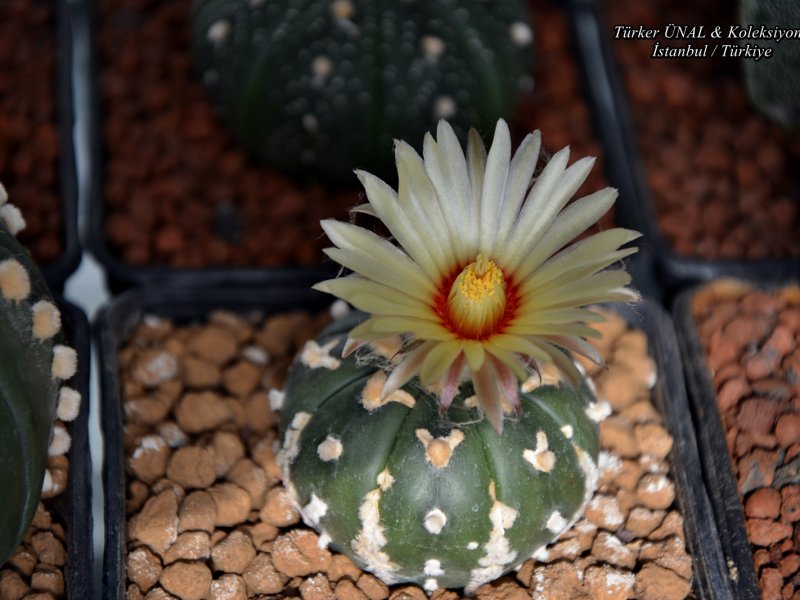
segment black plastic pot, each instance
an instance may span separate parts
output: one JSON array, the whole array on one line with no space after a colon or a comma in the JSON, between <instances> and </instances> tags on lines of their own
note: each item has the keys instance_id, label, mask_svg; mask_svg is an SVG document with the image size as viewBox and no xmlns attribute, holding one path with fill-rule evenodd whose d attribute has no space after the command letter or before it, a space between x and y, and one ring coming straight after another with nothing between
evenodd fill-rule
<instances>
[{"instance_id":1,"label":"black plastic pot","mask_svg":"<svg viewBox=\"0 0 800 600\"><path fill-rule=\"evenodd\" d=\"M67 536L66 546L67 554L67 563L65 571L65 598L72 600L92 599L93 555L91 495L91 461L89 449L88 422L89 407L90 331L86 315L76 306L60 298L58 304L68 341L79 356L77 372L68 384L81 394L82 402L78 417L66 426L71 436L71 446L68 454L70 467L67 489L61 496L48 502L54 511L62 517Z\"/></svg>"},{"instance_id":2,"label":"black plastic pot","mask_svg":"<svg viewBox=\"0 0 800 600\"><path fill-rule=\"evenodd\" d=\"M683 292L676 298L673 308L673 316L686 375L687 391L696 429L705 480L712 501L714 514L727 561L738 574L738 580L733 583L738 598L756 599L761 597L753 562L753 551L748 538L743 507L725 437L725 432L717 403L717 397L691 309L693 299L704 286L696 286ZM761 284L755 284L758 289L766 289L763 278Z\"/></svg>"},{"instance_id":3,"label":"black plastic pot","mask_svg":"<svg viewBox=\"0 0 800 600\"><path fill-rule=\"evenodd\" d=\"M122 599L125 593L126 516L125 507L125 476L122 440L122 412L117 352L135 326L149 313L184 322L203 319L212 309L217 308L249 313L255 309L267 314L296 308L318 310L329 304L331 298L305 290L251 288L219 290L164 287L156 289L143 288L126 292L101 311L95 324L95 332L103 362L101 371L102 385L102 424L105 442L105 462L103 472L106 508L106 534L103 570L103 598ZM707 493L703 483L694 432L690 422L681 366L674 332L668 316L656 304L645 302L638 306L612 305L611 309L619 313L632 325L643 330L648 337L651 352L658 369L658 379L653 393L656 405L663 415L666 427L674 439L670 460L679 506L684 519L687 545L694 562L694 589L698 598L719 599L732 597L730 581Z\"/></svg>"},{"instance_id":4,"label":"black plastic pot","mask_svg":"<svg viewBox=\"0 0 800 600\"><path fill-rule=\"evenodd\" d=\"M683 286L720 277L785 279L800 277L800 258L752 260L738 259L711 260L678 254L666 240L659 227L651 194L645 175L629 105L609 39L613 24L608 23L601 8L601 0L564 0L570 9L577 50L582 59L587 90L592 106L592 112L609 165L609 178L620 190L620 199L631 199L620 206L620 222L645 234L643 244L654 259L657 270L655 276L663 287L667 301Z\"/></svg>"},{"instance_id":5,"label":"black plastic pot","mask_svg":"<svg viewBox=\"0 0 800 600\"><path fill-rule=\"evenodd\" d=\"M58 181L61 206L52 208L62 212L63 227L62 232L62 252L58 257L39 267L52 291L61 291L66 280L78 266L81 256L77 223L77 171L72 133L75 122L72 79L73 75L73 31L70 0L46 0L55 8L55 25L52 34L55 38L56 53L55 86L54 85L58 138ZM14 203L13 190L9 201Z\"/></svg>"}]
</instances>

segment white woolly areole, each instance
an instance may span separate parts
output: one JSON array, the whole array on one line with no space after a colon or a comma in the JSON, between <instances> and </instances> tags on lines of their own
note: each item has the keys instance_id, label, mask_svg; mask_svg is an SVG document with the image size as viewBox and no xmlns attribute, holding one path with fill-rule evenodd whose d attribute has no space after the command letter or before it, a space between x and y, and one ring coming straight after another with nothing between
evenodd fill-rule
<instances>
[{"instance_id":1,"label":"white woolly areole","mask_svg":"<svg viewBox=\"0 0 800 600\"><path fill-rule=\"evenodd\" d=\"M513 44L519 47L524 47L530 45L533 40L533 32L529 25L521 21L518 21L511 24L509 30L510 37Z\"/></svg>"},{"instance_id":2,"label":"white woolly areole","mask_svg":"<svg viewBox=\"0 0 800 600\"><path fill-rule=\"evenodd\" d=\"M15 236L26 227L26 223L19 209L15 206L11 204L3 204L0 208L0 220L11 235Z\"/></svg>"},{"instance_id":3,"label":"white woolly areole","mask_svg":"<svg viewBox=\"0 0 800 600\"><path fill-rule=\"evenodd\" d=\"M563 376L560 370L553 363L543 363L539 365L539 372L528 377L521 385L521 390L526 393L532 392L540 387L548 385L557 386L563 381Z\"/></svg>"},{"instance_id":4,"label":"white woolly areole","mask_svg":"<svg viewBox=\"0 0 800 600\"><path fill-rule=\"evenodd\" d=\"M568 522L561 514L560 512L556 510L550 516L545 524L546 528L555 534L559 534L565 530L567 526Z\"/></svg>"},{"instance_id":5,"label":"white woolly areole","mask_svg":"<svg viewBox=\"0 0 800 600\"><path fill-rule=\"evenodd\" d=\"M302 507L301 512L305 522L309 525L314 527L318 526L320 519L325 516L328 510L328 505L314 493L312 493L309 503Z\"/></svg>"},{"instance_id":6,"label":"white woolly areole","mask_svg":"<svg viewBox=\"0 0 800 600\"><path fill-rule=\"evenodd\" d=\"M340 360L330 355L330 353L338 343L339 339L334 339L320 347L314 340L310 340L305 344L300 357L301 362L307 367L312 369L321 368L325 368L331 370L337 369L341 364Z\"/></svg>"},{"instance_id":7,"label":"white woolly areole","mask_svg":"<svg viewBox=\"0 0 800 600\"><path fill-rule=\"evenodd\" d=\"M65 454L69 451L71 444L71 437L62 424L56 424L53 428L50 444L48 448L48 456L60 456Z\"/></svg>"},{"instance_id":8,"label":"white woolly areole","mask_svg":"<svg viewBox=\"0 0 800 600\"><path fill-rule=\"evenodd\" d=\"M381 495L381 488L376 488L366 494L359 508L359 517L362 527L351 542L351 546L354 552L364 563L366 568L383 580L387 585L391 585L397 581L394 574L398 570L398 566L391 561L389 556L381 550L386 544L387 540L384 534L384 529L380 522L380 513L379 506Z\"/></svg>"},{"instance_id":9,"label":"white woolly areole","mask_svg":"<svg viewBox=\"0 0 800 600\"><path fill-rule=\"evenodd\" d=\"M319 444L317 448L317 453L320 459L325 462L337 461L341 455L343 450L343 446L339 438L331 434L329 434L324 441Z\"/></svg>"},{"instance_id":10,"label":"white woolly areole","mask_svg":"<svg viewBox=\"0 0 800 600\"><path fill-rule=\"evenodd\" d=\"M325 531L321 531L318 540L317 544L318 548L325 550L331 544L332 540L331 536Z\"/></svg>"},{"instance_id":11,"label":"white woolly areole","mask_svg":"<svg viewBox=\"0 0 800 600\"><path fill-rule=\"evenodd\" d=\"M210 42L217 47L225 43L228 39L232 31L232 26L229 21L221 19L215 22L208 28L206 36L209 42Z\"/></svg>"},{"instance_id":12,"label":"white woolly areole","mask_svg":"<svg viewBox=\"0 0 800 600\"><path fill-rule=\"evenodd\" d=\"M281 469L283 477L285 482L290 482L289 473L289 468L291 464L299 454L299 442L302 431L310 420L312 415L308 412L300 411L294 415L289 427L285 434L283 445L276 458L278 464Z\"/></svg>"},{"instance_id":13,"label":"white woolly areole","mask_svg":"<svg viewBox=\"0 0 800 600\"><path fill-rule=\"evenodd\" d=\"M70 378L75 374L77 367L77 354L73 348L63 345L56 345L53 349L52 374L56 379L66 380Z\"/></svg>"},{"instance_id":14,"label":"white woolly areole","mask_svg":"<svg viewBox=\"0 0 800 600\"><path fill-rule=\"evenodd\" d=\"M270 408L274 411L278 411L282 408L285 398L285 393L281 390L274 389L270 389L268 393L268 397Z\"/></svg>"},{"instance_id":15,"label":"white woolly areole","mask_svg":"<svg viewBox=\"0 0 800 600\"><path fill-rule=\"evenodd\" d=\"M510 541L505 535L505 531L513 526L518 516L517 510L495 499L489 514L489 518L493 527L488 541L484 546L484 555L478 559L479 568L471 570L470 579L465 589L466 593L470 595L480 586L498 577L506 570L506 566L514 561L517 556L517 552L511 548Z\"/></svg>"},{"instance_id":16,"label":"white woolly areole","mask_svg":"<svg viewBox=\"0 0 800 600\"><path fill-rule=\"evenodd\" d=\"M430 559L425 562L424 569L424 574L433 577L437 577L445 575L445 572L441 565L441 561L434 559Z\"/></svg>"},{"instance_id":17,"label":"white woolly areole","mask_svg":"<svg viewBox=\"0 0 800 600\"><path fill-rule=\"evenodd\" d=\"M427 578L423 584L423 589L430 594L437 590L439 586L438 581L434 578Z\"/></svg>"},{"instance_id":18,"label":"white woolly areole","mask_svg":"<svg viewBox=\"0 0 800 600\"><path fill-rule=\"evenodd\" d=\"M0 292L8 301L20 301L26 299L31 291L30 279L28 273L20 262L12 258L0 261Z\"/></svg>"},{"instance_id":19,"label":"white woolly areole","mask_svg":"<svg viewBox=\"0 0 800 600\"><path fill-rule=\"evenodd\" d=\"M338 299L332 303L329 310L331 317L336 320L340 319L347 315L350 311L350 307L346 301Z\"/></svg>"},{"instance_id":20,"label":"white woolly areole","mask_svg":"<svg viewBox=\"0 0 800 600\"><path fill-rule=\"evenodd\" d=\"M73 421L77 416L79 412L81 403L81 396L79 392L67 386L63 386L59 391L59 395L56 414L59 419L66 422Z\"/></svg>"},{"instance_id":21,"label":"white woolly areole","mask_svg":"<svg viewBox=\"0 0 800 600\"><path fill-rule=\"evenodd\" d=\"M547 473L551 472L555 465L556 458L554 453L548 449L548 441L546 433L543 430L536 433L537 442L535 450L527 449L523 450L523 458L533 466L537 470Z\"/></svg>"},{"instance_id":22,"label":"white woolly areole","mask_svg":"<svg viewBox=\"0 0 800 600\"><path fill-rule=\"evenodd\" d=\"M611 405L606 401L599 402L591 402L585 410L586 415L592 420L598 423L602 421L611 414Z\"/></svg>"},{"instance_id":23,"label":"white woolly areole","mask_svg":"<svg viewBox=\"0 0 800 600\"><path fill-rule=\"evenodd\" d=\"M568 439L571 439L574 433L573 427L568 424L561 427L561 431L564 436Z\"/></svg>"},{"instance_id":24,"label":"white woolly areole","mask_svg":"<svg viewBox=\"0 0 800 600\"><path fill-rule=\"evenodd\" d=\"M42 485L42 493L46 494L52 492L55 488L53 479L48 468L45 473Z\"/></svg>"},{"instance_id":25,"label":"white woolly areole","mask_svg":"<svg viewBox=\"0 0 800 600\"><path fill-rule=\"evenodd\" d=\"M426 429L420 428L415 431L416 437L422 444L425 450L426 460L436 468L443 468L448 465L455 449L464 439L464 433L458 429L454 429L445 437L440 437L434 438L432 434Z\"/></svg>"},{"instance_id":26,"label":"white woolly areole","mask_svg":"<svg viewBox=\"0 0 800 600\"><path fill-rule=\"evenodd\" d=\"M434 535L440 534L447 522L447 516L440 508L434 508L425 515L424 522L424 528L430 533Z\"/></svg>"},{"instance_id":27,"label":"white woolly areole","mask_svg":"<svg viewBox=\"0 0 800 600\"><path fill-rule=\"evenodd\" d=\"M387 467L377 476L377 482L379 486L382 491L386 491L391 488L395 480L396 479L392 476Z\"/></svg>"},{"instance_id":28,"label":"white woolly areole","mask_svg":"<svg viewBox=\"0 0 800 600\"><path fill-rule=\"evenodd\" d=\"M33 334L36 339L43 340L52 338L61 329L61 316L59 311L55 305L51 302L46 300L41 300L32 305L33 325Z\"/></svg>"},{"instance_id":29,"label":"white woolly areole","mask_svg":"<svg viewBox=\"0 0 800 600\"><path fill-rule=\"evenodd\" d=\"M412 395L403 390L396 390L384 399L382 395L387 376L385 372L378 370L367 381L363 390L361 400L361 404L367 411L371 412L381 407L390 402L397 402L409 408L414 408L416 401Z\"/></svg>"},{"instance_id":30,"label":"white woolly areole","mask_svg":"<svg viewBox=\"0 0 800 600\"><path fill-rule=\"evenodd\" d=\"M467 549L469 550L473 550L477 549L479 545L478 542L474 541L472 541L467 544Z\"/></svg>"}]
</instances>

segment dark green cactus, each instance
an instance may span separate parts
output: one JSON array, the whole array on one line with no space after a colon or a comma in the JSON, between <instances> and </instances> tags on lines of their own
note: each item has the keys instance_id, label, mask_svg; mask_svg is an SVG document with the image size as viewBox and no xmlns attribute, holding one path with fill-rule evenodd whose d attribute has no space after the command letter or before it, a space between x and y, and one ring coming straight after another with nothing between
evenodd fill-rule
<instances>
[{"instance_id":1,"label":"dark green cactus","mask_svg":"<svg viewBox=\"0 0 800 600\"><path fill-rule=\"evenodd\" d=\"M598 435L590 391L550 382L522 395L520 419L499 435L471 404L472 384L465 384L445 416L440 413L438 400L412 382L381 404L378 398L385 373L372 361L352 356L339 360L345 336L356 321L346 316L304 349L291 370L284 393L281 414L283 448L279 458L287 485L307 523L320 531L324 539L388 583L413 581L431 592L438 587L466 587L468 592L516 567L557 536L581 513L596 486Z\"/></svg>"},{"instance_id":2,"label":"dark green cactus","mask_svg":"<svg viewBox=\"0 0 800 600\"><path fill-rule=\"evenodd\" d=\"M52 427L57 414L67 420L75 416L79 397L76 392L61 385L62 381L72 376L75 369L75 352L63 344L59 314L43 278L28 252L13 235L24 224L17 209L6 202L5 191L0 184L0 482L0 564L4 563L14 551L27 529L35 512L43 487L48 491L54 486L46 471L48 455L63 454L69 448L69 436L63 426Z\"/></svg>"},{"instance_id":3,"label":"dark green cactus","mask_svg":"<svg viewBox=\"0 0 800 600\"><path fill-rule=\"evenodd\" d=\"M519 0L419 0L402 2L351 0L194 0L192 18L192 42L196 69L240 144L255 159L289 172L315 173L327 179L354 182L352 168L365 168L376 174L389 174L393 166L391 145L394 138L420 140L442 117L447 119L464 141L469 126L489 133L496 120L512 111L520 89L533 85L529 75L532 35L524 3Z\"/></svg>"},{"instance_id":4,"label":"dark green cactus","mask_svg":"<svg viewBox=\"0 0 800 600\"><path fill-rule=\"evenodd\" d=\"M752 101L760 111L775 121L785 126L796 127L800 126L800 39L788 39L778 42L771 39L755 39L741 42L756 43L763 48L772 48L773 55L769 58L760 60L744 59L744 70L748 92ZM784 0L740 0L740 22L745 29L751 25L759 29L762 25L766 28L797 29L800 25L800 7L797 3Z\"/></svg>"}]
</instances>

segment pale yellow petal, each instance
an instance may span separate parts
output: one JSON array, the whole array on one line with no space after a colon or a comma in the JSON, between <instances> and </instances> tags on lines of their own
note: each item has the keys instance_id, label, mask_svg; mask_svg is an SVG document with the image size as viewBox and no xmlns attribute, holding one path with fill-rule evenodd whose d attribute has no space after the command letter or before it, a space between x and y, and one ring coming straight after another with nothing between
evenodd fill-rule
<instances>
[{"instance_id":1,"label":"pale yellow petal","mask_svg":"<svg viewBox=\"0 0 800 600\"><path fill-rule=\"evenodd\" d=\"M441 325L430 321L413 318L382 316L376 316L371 319L372 323L371 328L375 333L383 333L385 337L389 335L394 335L408 333L414 334L417 339L422 339L440 341L444 341L456 338L454 334L446 329Z\"/></svg>"},{"instance_id":2,"label":"pale yellow petal","mask_svg":"<svg viewBox=\"0 0 800 600\"><path fill-rule=\"evenodd\" d=\"M495 344L493 339L483 343L487 353L493 356L511 370L518 380L524 381L530 374L516 352L504 349Z\"/></svg>"},{"instance_id":3,"label":"pale yellow petal","mask_svg":"<svg viewBox=\"0 0 800 600\"><path fill-rule=\"evenodd\" d=\"M493 257L495 252L495 244L506 192L506 182L508 177L511 148L510 132L504 120L500 119L496 124L494 137L487 159L482 189L479 234L479 250L486 256Z\"/></svg>"},{"instance_id":4,"label":"pale yellow petal","mask_svg":"<svg viewBox=\"0 0 800 600\"><path fill-rule=\"evenodd\" d=\"M478 404L483 411L485 417L489 422L498 434L502 434L503 424L502 401L498 388L498 383L496 374L493 369L490 361L486 361L481 369L472 371L471 376Z\"/></svg>"},{"instance_id":5,"label":"pale yellow petal","mask_svg":"<svg viewBox=\"0 0 800 600\"><path fill-rule=\"evenodd\" d=\"M522 261L540 241L548 240L558 228L561 212L586 178L594 163L594 158L580 159L565 170L555 172L560 176L547 195L539 199L541 192L537 187L546 175L551 175L546 171L555 160L554 169L562 169L568 157L557 152L532 188L521 214L512 232L506 239L501 254L507 262L509 269L516 270ZM569 238L560 244L557 249L573 238ZM548 177L544 184L552 181L552 177ZM545 258L555 251L551 250Z\"/></svg>"},{"instance_id":6,"label":"pale yellow petal","mask_svg":"<svg viewBox=\"0 0 800 600\"><path fill-rule=\"evenodd\" d=\"M421 158L410 145L398 140L395 144L395 154L398 172L398 201L402 210L406 213L424 241L433 260L442 274L448 273L455 267L456 263L449 231L435 190L429 179Z\"/></svg>"},{"instance_id":7,"label":"pale yellow petal","mask_svg":"<svg viewBox=\"0 0 800 600\"><path fill-rule=\"evenodd\" d=\"M438 281L441 276L437 263L434 261L425 241L421 236L415 224L402 210L399 204L397 192L380 179L369 173L357 169L356 174L359 178L376 213L403 249L420 267L432 281Z\"/></svg>"},{"instance_id":8,"label":"pale yellow petal","mask_svg":"<svg viewBox=\"0 0 800 600\"><path fill-rule=\"evenodd\" d=\"M585 278L571 281L542 293L533 292L528 297L523 297L519 311L522 317L533 313L538 310L575 307L617 300L618 296L617 290L629 284L631 280L630 274L622 270L606 270Z\"/></svg>"},{"instance_id":9,"label":"pale yellow petal","mask_svg":"<svg viewBox=\"0 0 800 600\"><path fill-rule=\"evenodd\" d=\"M541 148L541 132L538 130L531 134L527 135L516 152L510 164L504 202L500 215L497 232L497 239L503 241L509 236L519 216L520 211L531 183Z\"/></svg>"},{"instance_id":10,"label":"pale yellow petal","mask_svg":"<svg viewBox=\"0 0 800 600\"><path fill-rule=\"evenodd\" d=\"M385 398L395 392L413 377L418 374L425 358L438 344L434 342L429 341L422 344L413 350L407 353L399 363L393 367L384 385L381 398Z\"/></svg>"},{"instance_id":11,"label":"pale yellow petal","mask_svg":"<svg viewBox=\"0 0 800 600\"><path fill-rule=\"evenodd\" d=\"M426 356L420 371L420 379L423 385L428 385L441 378L452 365L461 352L461 344L456 340L446 342L438 343Z\"/></svg>"},{"instance_id":12,"label":"pale yellow petal","mask_svg":"<svg viewBox=\"0 0 800 600\"><path fill-rule=\"evenodd\" d=\"M549 324L519 324L515 322L508 326L503 333L529 337L534 336L571 335L587 338L599 338L603 336L598 330L579 323Z\"/></svg>"},{"instance_id":13,"label":"pale yellow petal","mask_svg":"<svg viewBox=\"0 0 800 600\"><path fill-rule=\"evenodd\" d=\"M470 129L468 136L467 151L467 162L470 185L472 196L472 214L476 215L481 215L481 200L484 183L484 177L486 166L486 149L480 136L475 129ZM468 239L477 241L479 238L479 219L475 218L469 223L470 227L465 233Z\"/></svg>"},{"instance_id":14,"label":"pale yellow petal","mask_svg":"<svg viewBox=\"0 0 800 600\"><path fill-rule=\"evenodd\" d=\"M534 358L540 360L549 360L549 355L536 342L536 338L530 339L524 336L506 333L496 335L491 338L492 343L499 348Z\"/></svg>"},{"instance_id":15,"label":"pale yellow petal","mask_svg":"<svg viewBox=\"0 0 800 600\"><path fill-rule=\"evenodd\" d=\"M463 351L469 367L472 371L476 371L483 366L485 359L485 352L482 343L474 340L463 340Z\"/></svg>"},{"instance_id":16,"label":"pale yellow petal","mask_svg":"<svg viewBox=\"0 0 800 600\"><path fill-rule=\"evenodd\" d=\"M325 292L346 300L356 308L363 311L378 315L391 315L412 317L431 320L438 320L438 316L433 312L425 302L399 291L358 275L351 275L325 281L313 286L316 290Z\"/></svg>"}]
</instances>

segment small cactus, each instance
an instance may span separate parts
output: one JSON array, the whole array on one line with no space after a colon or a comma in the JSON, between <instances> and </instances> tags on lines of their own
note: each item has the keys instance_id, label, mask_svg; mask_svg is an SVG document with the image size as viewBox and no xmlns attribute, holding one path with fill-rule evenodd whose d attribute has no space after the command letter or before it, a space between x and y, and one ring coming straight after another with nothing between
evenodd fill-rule
<instances>
[{"instance_id":1,"label":"small cactus","mask_svg":"<svg viewBox=\"0 0 800 600\"><path fill-rule=\"evenodd\" d=\"M8 203L5 190L0 184L0 479L3 483L0 492L0 564L4 563L16 548L31 522L41 493L51 494L58 485L47 470L48 456L65 454L70 446L70 437L63 424L53 420L69 421L77 416L80 399L78 392L61 384L75 373L76 357L73 349L64 345L59 312L40 273L26 249L21 246L14 236L25 224L16 207Z\"/></svg>"},{"instance_id":2,"label":"small cactus","mask_svg":"<svg viewBox=\"0 0 800 600\"><path fill-rule=\"evenodd\" d=\"M760 111L773 120L783 125L795 128L800 127L800 42L796 39L789 39L778 42L770 39L764 40L757 40L759 46L772 49L773 54L770 58L761 60L743 59L743 66L748 93L752 101ZM757 28L795 28L800 26L800 7L797 3L784 0L740 0L739 13L739 21L745 29L751 25Z\"/></svg>"},{"instance_id":3,"label":"small cactus","mask_svg":"<svg viewBox=\"0 0 800 600\"><path fill-rule=\"evenodd\" d=\"M261 1L247 0L194 0L192 15L192 43L196 69L240 144L255 159L288 172L317 175L331 181L350 181L355 166L387 175L391 167L391 146L394 138L419 139L441 118L448 118L463 139L470 124L486 131L499 117L509 115L522 88L530 87L531 30L525 4L519 0L421 0L405 2L350 0Z\"/></svg>"},{"instance_id":4,"label":"small cactus","mask_svg":"<svg viewBox=\"0 0 800 600\"><path fill-rule=\"evenodd\" d=\"M397 143L398 193L371 174L359 173L370 203L355 210L381 218L396 244L354 224L324 221L322 226L335 245L326 254L355 273L315 285L363 310L337 322L318 339L307 344L293 366L281 399L282 450L279 459L285 482L307 523L321 530L322 538L389 583L414 581L430 592L439 587L465 587L468 593L522 563L567 528L591 497L597 480L598 422L605 414L567 350L603 362L585 338L599 335L586 324L604 319L584 305L604 301L636 301L627 272L605 268L636 250L619 247L639 236L636 232L615 228L566 245L608 210L617 194L608 188L564 206L587 177L593 160L579 160L567 168L568 148L554 155L531 186L541 142L538 132L527 137L512 159L508 126L500 121L488 156L476 132L471 132L465 157L450 126L440 122L436 139L426 135L423 159L402 141Z\"/></svg>"}]
</instances>

